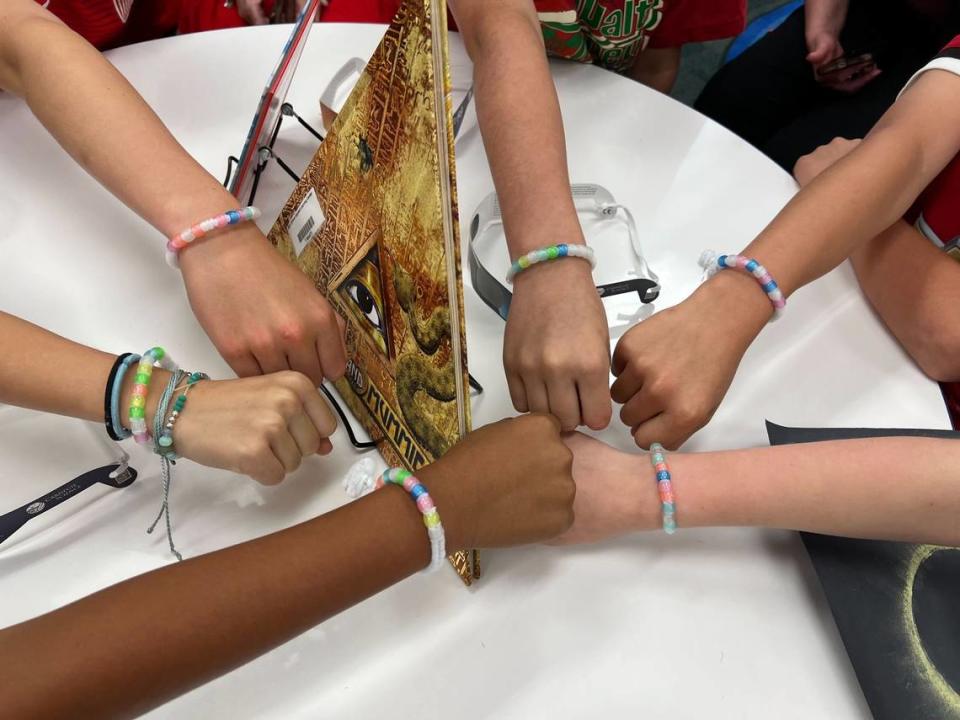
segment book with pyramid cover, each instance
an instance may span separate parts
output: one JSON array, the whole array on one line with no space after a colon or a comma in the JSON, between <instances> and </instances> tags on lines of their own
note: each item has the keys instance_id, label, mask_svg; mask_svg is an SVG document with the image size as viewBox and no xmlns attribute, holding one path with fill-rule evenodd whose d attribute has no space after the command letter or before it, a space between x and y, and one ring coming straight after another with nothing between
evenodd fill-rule
<instances>
[{"instance_id":1,"label":"book with pyramid cover","mask_svg":"<svg viewBox=\"0 0 960 720\"><path fill-rule=\"evenodd\" d=\"M347 374L335 385L346 404L375 440L386 461L415 471L440 456L469 431L470 414L448 66L445 0L404 0L397 15L269 234L276 247L308 274L346 322ZM480 574L475 551L452 555L450 560L466 584Z\"/></svg>"}]
</instances>

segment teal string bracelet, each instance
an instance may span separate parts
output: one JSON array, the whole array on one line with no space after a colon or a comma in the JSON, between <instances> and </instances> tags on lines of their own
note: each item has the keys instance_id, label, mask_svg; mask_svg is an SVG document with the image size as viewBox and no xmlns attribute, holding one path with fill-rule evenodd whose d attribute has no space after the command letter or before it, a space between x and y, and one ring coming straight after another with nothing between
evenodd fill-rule
<instances>
[{"instance_id":1,"label":"teal string bracelet","mask_svg":"<svg viewBox=\"0 0 960 720\"><path fill-rule=\"evenodd\" d=\"M177 457L173 449L174 442L172 433L177 420L184 409L190 392L194 385L203 380L210 379L207 374L200 372L192 372L187 379L186 386L183 391L175 400L172 411L158 438L159 453L163 455L171 455L171 461Z\"/></svg>"}]
</instances>

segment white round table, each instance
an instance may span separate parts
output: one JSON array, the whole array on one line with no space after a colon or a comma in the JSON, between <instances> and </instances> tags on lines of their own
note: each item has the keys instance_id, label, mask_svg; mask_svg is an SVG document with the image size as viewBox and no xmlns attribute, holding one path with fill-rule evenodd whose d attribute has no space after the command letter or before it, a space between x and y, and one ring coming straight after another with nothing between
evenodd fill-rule
<instances>
[{"instance_id":1,"label":"white round table","mask_svg":"<svg viewBox=\"0 0 960 720\"><path fill-rule=\"evenodd\" d=\"M485 553L485 578L467 591L451 572L411 578L258 660L151 713L157 718L517 718L864 718L870 716L808 560L795 533L747 529L684 531L672 538L652 533L576 549L530 548ZM0 175L0 307L78 341L120 353L162 342L182 363L224 377L230 374L192 316L178 275L163 264L161 238L83 173L54 143L18 99L0 95L0 136L5 140ZM602 183L636 215L649 260L664 284L658 308L680 302L700 281L696 260L703 247L737 250L765 225L796 190L791 179L748 145L685 106L613 74L577 64L555 64L573 181ZM764 418L796 425L948 427L938 388L921 375L870 312L846 265L792 298L786 319L766 329L749 353L719 413L686 447L695 450L765 445ZM0 549L0 627L26 619L171 560L162 533L144 534L160 503L157 461L133 449L141 477L130 489L95 488L27 525ZM261 89L290 28L268 27L177 37L108 53L191 153L220 178L228 155L239 151ZM248 479L191 465L178 466L172 499L178 548L190 557L297 523L346 502L339 480L355 458L340 430L332 457L310 461L278 488L261 488ZM101 429L77 421L0 407L0 511L11 509L106 461ZM306 120L319 123L318 95L338 67L351 55L370 56L384 28L319 24L313 29L289 98ZM466 295L470 370L487 388L473 408L476 425L512 413L500 364L503 323L468 288ZM471 109L456 160L462 223L493 186ZM316 141L295 123L286 123L276 149L297 170L306 166ZM257 195L267 229L293 183L272 166ZM469 82L469 62L457 37L452 43L455 86ZM625 449L633 447L618 421L600 436ZM137 290L153 304L127 301Z\"/></svg>"}]
</instances>

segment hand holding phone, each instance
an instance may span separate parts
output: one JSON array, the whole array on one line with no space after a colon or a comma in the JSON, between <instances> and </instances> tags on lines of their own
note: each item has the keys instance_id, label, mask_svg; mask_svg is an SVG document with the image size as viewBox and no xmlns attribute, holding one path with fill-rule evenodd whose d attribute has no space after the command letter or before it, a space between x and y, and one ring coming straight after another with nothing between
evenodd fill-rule
<instances>
[{"instance_id":1,"label":"hand holding phone","mask_svg":"<svg viewBox=\"0 0 960 720\"><path fill-rule=\"evenodd\" d=\"M849 53L814 69L818 83L839 92L854 93L858 91L878 76L882 72L877 66L874 56L870 53Z\"/></svg>"}]
</instances>

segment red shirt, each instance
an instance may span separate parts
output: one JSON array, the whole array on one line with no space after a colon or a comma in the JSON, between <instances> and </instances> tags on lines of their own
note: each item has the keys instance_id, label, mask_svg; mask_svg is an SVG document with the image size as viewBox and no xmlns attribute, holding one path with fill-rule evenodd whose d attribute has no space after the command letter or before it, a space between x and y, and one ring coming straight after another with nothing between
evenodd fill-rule
<instances>
[{"instance_id":1,"label":"red shirt","mask_svg":"<svg viewBox=\"0 0 960 720\"><path fill-rule=\"evenodd\" d=\"M173 34L177 29L181 0L35 0L58 18L100 50Z\"/></svg>"},{"instance_id":2,"label":"red shirt","mask_svg":"<svg viewBox=\"0 0 960 720\"><path fill-rule=\"evenodd\" d=\"M746 14L746 0L533 0L539 16L548 53L555 56L585 62L591 62L620 72L628 70L639 52L647 48L678 47L686 43L706 41L735 35L744 29Z\"/></svg>"},{"instance_id":3,"label":"red shirt","mask_svg":"<svg viewBox=\"0 0 960 720\"><path fill-rule=\"evenodd\" d=\"M917 224L923 233L939 246L944 247L960 261L960 156L954 158L934 181L928 187L921 196L918 203L920 214ZM935 58L917 73L908 85L915 81L920 74L932 69L946 70L960 76L960 36L958 36Z\"/></svg>"},{"instance_id":4,"label":"red shirt","mask_svg":"<svg viewBox=\"0 0 960 720\"><path fill-rule=\"evenodd\" d=\"M919 230L938 246L960 261L960 155L957 155L921 195L914 210L920 210L916 224ZM907 87L922 73L934 69L952 72L960 77L960 36L958 36L935 58L916 74ZM960 382L940 384L954 428L960 430Z\"/></svg>"},{"instance_id":5,"label":"red shirt","mask_svg":"<svg viewBox=\"0 0 960 720\"><path fill-rule=\"evenodd\" d=\"M244 26L236 7L224 7L224 0L35 0L97 48L103 50L126 44L164 37L176 32L185 33ZM325 21L389 23L397 11L399 0L329 0L328 4L320 8L319 19ZM264 11L269 15L275 0L263 0Z\"/></svg>"}]
</instances>

